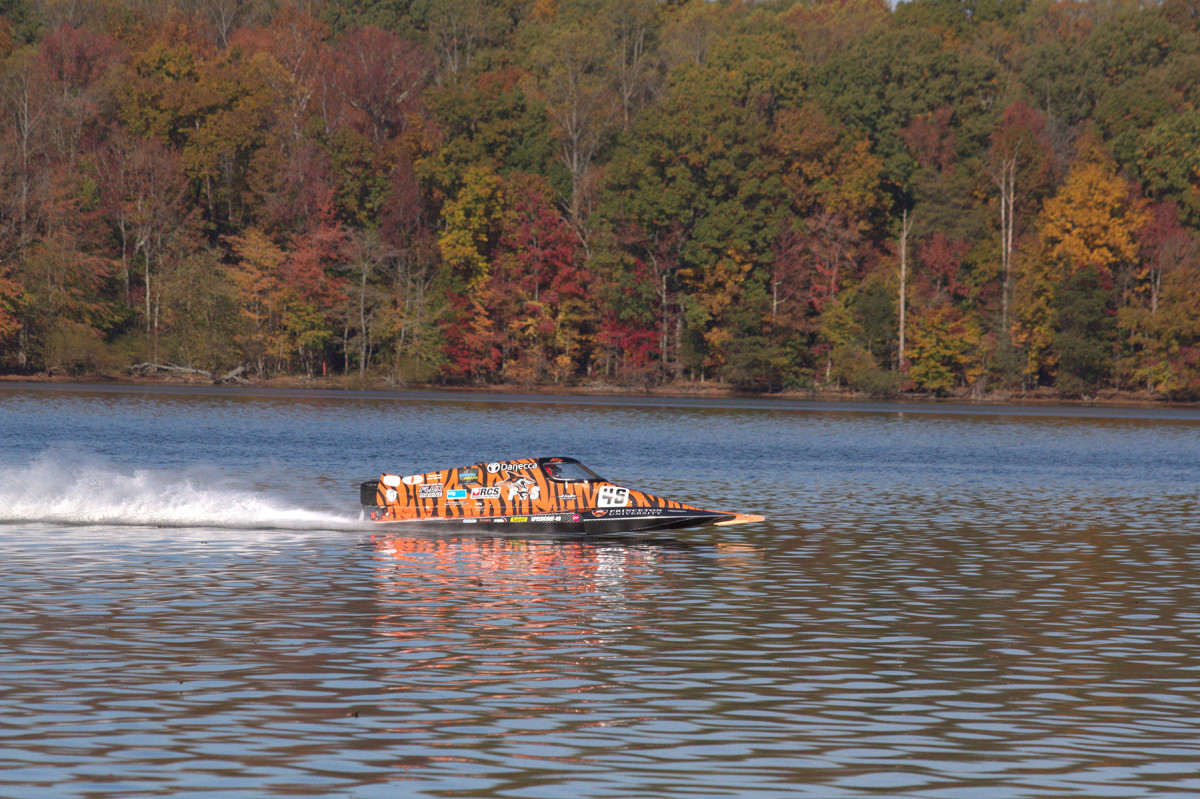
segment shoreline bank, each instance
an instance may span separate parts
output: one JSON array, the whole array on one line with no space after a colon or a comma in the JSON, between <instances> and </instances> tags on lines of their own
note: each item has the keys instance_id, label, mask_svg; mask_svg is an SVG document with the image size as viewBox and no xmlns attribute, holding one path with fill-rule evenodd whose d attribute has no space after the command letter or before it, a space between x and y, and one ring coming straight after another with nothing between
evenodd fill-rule
<instances>
[{"instance_id":1,"label":"shoreline bank","mask_svg":"<svg viewBox=\"0 0 1200 799\"><path fill-rule=\"evenodd\" d=\"M928 405L948 404L989 406L1008 405L1096 407L1197 408L1200 403L1172 401L1146 392L1102 391L1091 397L1062 397L1049 388L1033 392L995 391L978 394L966 389L944 396L918 392L902 392L893 396L877 397L864 392L831 389L789 390L768 393L739 391L724 383L674 383L642 388L598 382L572 386L521 385L513 384L457 385L398 383L381 378L362 379L357 376L282 377L239 379L235 381L219 381L204 376L184 373L136 374L102 373L79 375L37 373L26 375L0 375L0 383L128 386L175 386L258 389L389 392L398 394L420 392L549 396L591 396L711 399L740 399L826 402L830 403L895 402Z\"/></svg>"}]
</instances>

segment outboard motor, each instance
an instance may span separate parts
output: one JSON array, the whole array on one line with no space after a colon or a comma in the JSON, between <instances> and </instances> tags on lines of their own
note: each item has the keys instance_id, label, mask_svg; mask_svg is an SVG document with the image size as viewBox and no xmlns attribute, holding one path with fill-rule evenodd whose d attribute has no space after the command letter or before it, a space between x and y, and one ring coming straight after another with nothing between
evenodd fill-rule
<instances>
[{"instance_id":1,"label":"outboard motor","mask_svg":"<svg viewBox=\"0 0 1200 799\"><path fill-rule=\"evenodd\" d=\"M377 504L379 480L373 480L360 483L360 503L363 509L360 513L360 521L369 518L376 521L381 515L383 508Z\"/></svg>"}]
</instances>

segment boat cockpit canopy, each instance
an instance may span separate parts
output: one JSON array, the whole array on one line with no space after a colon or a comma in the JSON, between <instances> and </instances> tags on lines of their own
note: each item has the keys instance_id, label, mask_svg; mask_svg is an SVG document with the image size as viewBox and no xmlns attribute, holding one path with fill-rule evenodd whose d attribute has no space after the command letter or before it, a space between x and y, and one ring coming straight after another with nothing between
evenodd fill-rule
<instances>
[{"instance_id":1,"label":"boat cockpit canopy","mask_svg":"<svg viewBox=\"0 0 1200 799\"><path fill-rule=\"evenodd\" d=\"M539 466L549 479L558 482L587 482L600 481L604 479L574 458L538 458Z\"/></svg>"}]
</instances>

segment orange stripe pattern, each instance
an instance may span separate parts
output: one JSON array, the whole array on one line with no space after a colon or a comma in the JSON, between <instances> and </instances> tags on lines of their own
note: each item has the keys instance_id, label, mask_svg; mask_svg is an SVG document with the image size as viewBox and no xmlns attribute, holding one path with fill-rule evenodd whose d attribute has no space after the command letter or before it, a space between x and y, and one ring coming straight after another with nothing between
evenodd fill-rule
<instances>
[{"instance_id":1,"label":"orange stripe pattern","mask_svg":"<svg viewBox=\"0 0 1200 799\"><path fill-rule=\"evenodd\" d=\"M651 509L704 511L693 506L613 484L603 479L556 479L551 476L554 466L578 465L578 461L568 458L542 458L475 464L468 467L403 476L382 474L377 486L376 503L380 510L377 521L503 517L515 522L552 520L531 517L589 512L596 516L610 514L617 517Z\"/></svg>"}]
</instances>

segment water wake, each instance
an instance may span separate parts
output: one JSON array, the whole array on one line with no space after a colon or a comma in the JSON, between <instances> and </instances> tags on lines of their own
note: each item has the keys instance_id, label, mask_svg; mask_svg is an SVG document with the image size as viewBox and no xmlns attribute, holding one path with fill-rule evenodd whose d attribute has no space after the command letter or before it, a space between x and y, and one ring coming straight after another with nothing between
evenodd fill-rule
<instances>
[{"instance_id":1,"label":"water wake","mask_svg":"<svg viewBox=\"0 0 1200 799\"><path fill-rule=\"evenodd\" d=\"M196 527L312 529L343 529L360 526L356 514L339 514L295 507L286 501L230 484L214 467L193 467L186 470L123 468L99 457L44 453L25 465L0 466L0 523L41 522L76 525L118 525Z\"/></svg>"}]
</instances>

